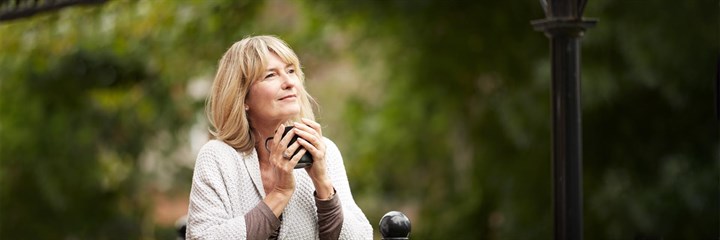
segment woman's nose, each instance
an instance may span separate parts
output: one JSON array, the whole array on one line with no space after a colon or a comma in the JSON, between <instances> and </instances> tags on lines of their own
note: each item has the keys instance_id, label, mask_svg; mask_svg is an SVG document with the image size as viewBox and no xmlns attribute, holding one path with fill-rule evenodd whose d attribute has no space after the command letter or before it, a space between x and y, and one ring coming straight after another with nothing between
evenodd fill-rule
<instances>
[{"instance_id":1,"label":"woman's nose","mask_svg":"<svg viewBox=\"0 0 720 240\"><path fill-rule=\"evenodd\" d=\"M297 79L296 79L290 74L282 74L281 76L283 80L283 88L285 89L294 87L296 83Z\"/></svg>"}]
</instances>

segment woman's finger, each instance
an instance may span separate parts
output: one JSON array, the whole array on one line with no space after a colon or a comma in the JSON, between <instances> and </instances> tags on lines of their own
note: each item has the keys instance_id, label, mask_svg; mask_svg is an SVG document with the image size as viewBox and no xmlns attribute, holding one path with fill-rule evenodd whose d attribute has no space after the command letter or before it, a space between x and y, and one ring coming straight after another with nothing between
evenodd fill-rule
<instances>
[{"instance_id":1,"label":"woman's finger","mask_svg":"<svg viewBox=\"0 0 720 240\"><path fill-rule=\"evenodd\" d=\"M286 150L284 150L283 157L288 156L293 156L293 155L298 149L301 146L299 142L297 141L295 142L289 146L288 146ZM290 160L289 157L288 160Z\"/></svg>"},{"instance_id":2,"label":"woman's finger","mask_svg":"<svg viewBox=\"0 0 720 240\"><path fill-rule=\"evenodd\" d=\"M294 125L295 129L304 131L313 135L314 136L320 137L321 135L314 129L307 125L303 123L294 123Z\"/></svg>"},{"instance_id":3,"label":"woman's finger","mask_svg":"<svg viewBox=\"0 0 720 240\"><path fill-rule=\"evenodd\" d=\"M309 126L315 130L321 137L322 135L321 125L318 123L314 121L307 118L302 118L301 121Z\"/></svg>"},{"instance_id":4,"label":"woman's finger","mask_svg":"<svg viewBox=\"0 0 720 240\"><path fill-rule=\"evenodd\" d=\"M319 136L315 135L300 128L296 128L298 129L295 129L295 134L299 136L299 137L316 146L320 146L318 145L322 143L321 142ZM306 128L308 127L306 126L305 126Z\"/></svg>"},{"instance_id":5,"label":"woman's finger","mask_svg":"<svg viewBox=\"0 0 720 240\"><path fill-rule=\"evenodd\" d=\"M272 149L276 149L278 145L278 144L281 140L281 138L283 131L285 127L284 124L280 124L280 126L276 130L273 138L273 142L274 146L273 145Z\"/></svg>"},{"instance_id":6,"label":"woman's finger","mask_svg":"<svg viewBox=\"0 0 720 240\"><path fill-rule=\"evenodd\" d=\"M289 165L289 169L294 169L294 168L300 160L302 157L307 151L306 149L300 149L298 153L292 157L288 163L287 164L288 167Z\"/></svg>"},{"instance_id":7,"label":"woman's finger","mask_svg":"<svg viewBox=\"0 0 720 240\"><path fill-rule=\"evenodd\" d=\"M299 137L299 139L303 139L317 149L317 153L316 153L312 155L316 155L321 158L324 154L325 150L325 144L321 136L314 135L308 132L302 130L298 128L296 133ZM312 153L315 152L309 149L307 149ZM308 128L307 126L304 128Z\"/></svg>"},{"instance_id":8,"label":"woman's finger","mask_svg":"<svg viewBox=\"0 0 720 240\"><path fill-rule=\"evenodd\" d=\"M293 130L291 129L288 133L283 136L282 135L284 133L285 129L284 124L283 127L277 131L281 134L281 136L282 136L279 143L279 148L283 150L286 149L293 136L295 136L295 134Z\"/></svg>"},{"instance_id":9,"label":"woman's finger","mask_svg":"<svg viewBox=\"0 0 720 240\"><path fill-rule=\"evenodd\" d=\"M317 155L321 153L321 152L317 147L305 140L301 138L298 138L298 141L302 147L308 151L313 155Z\"/></svg>"}]
</instances>

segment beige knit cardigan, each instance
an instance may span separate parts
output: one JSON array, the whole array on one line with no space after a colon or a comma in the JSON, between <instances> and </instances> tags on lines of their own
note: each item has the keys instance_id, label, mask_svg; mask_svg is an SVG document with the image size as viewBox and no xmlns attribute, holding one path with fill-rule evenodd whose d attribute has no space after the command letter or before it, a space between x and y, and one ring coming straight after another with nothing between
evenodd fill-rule
<instances>
[{"instance_id":1,"label":"beige knit cardigan","mask_svg":"<svg viewBox=\"0 0 720 240\"><path fill-rule=\"evenodd\" d=\"M196 160L191 190L186 238L191 239L247 239L244 215L256 206L265 196L261 178L258 158L255 150L248 154L240 153L222 141L210 140L201 149ZM373 239L373 230L364 214L354 201L349 185L342 157L337 147L331 140L324 138L326 149L327 172L333 185L337 192L335 197L339 197L344 217L339 239ZM296 169L294 173L296 181L296 189L284 211L279 235L279 239L318 239L317 209L313 195L315 189L310 178L305 170Z\"/></svg>"}]
</instances>

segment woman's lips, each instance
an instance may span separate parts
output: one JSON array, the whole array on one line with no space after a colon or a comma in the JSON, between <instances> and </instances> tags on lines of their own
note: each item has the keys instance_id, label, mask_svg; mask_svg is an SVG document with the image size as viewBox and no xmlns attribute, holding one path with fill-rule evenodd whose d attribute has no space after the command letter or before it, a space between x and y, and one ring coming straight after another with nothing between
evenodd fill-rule
<instances>
[{"instance_id":1,"label":"woman's lips","mask_svg":"<svg viewBox=\"0 0 720 240\"><path fill-rule=\"evenodd\" d=\"M288 95L281 98L278 100L285 100L292 99L296 98L296 95L292 94L294 95Z\"/></svg>"}]
</instances>

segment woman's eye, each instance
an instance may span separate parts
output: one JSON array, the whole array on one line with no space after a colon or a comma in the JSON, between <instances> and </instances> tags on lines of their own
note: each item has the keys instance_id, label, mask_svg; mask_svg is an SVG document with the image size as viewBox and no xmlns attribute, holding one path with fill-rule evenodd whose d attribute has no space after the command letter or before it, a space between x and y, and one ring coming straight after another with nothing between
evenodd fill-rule
<instances>
[{"instance_id":1,"label":"woman's eye","mask_svg":"<svg viewBox=\"0 0 720 240\"><path fill-rule=\"evenodd\" d=\"M272 77L276 74L273 73L269 73L271 74L267 74L265 77L265 79L267 79Z\"/></svg>"},{"instance_id":2,"label":"woman's eye","mask_svg":"<svg viewBox=\"0 0 720 240\"><path fill-rule=\"evenodd\" d=\"M295 73L295 69L289 69L287 72L291 74Z\"/></svg>"}]
</instances>

